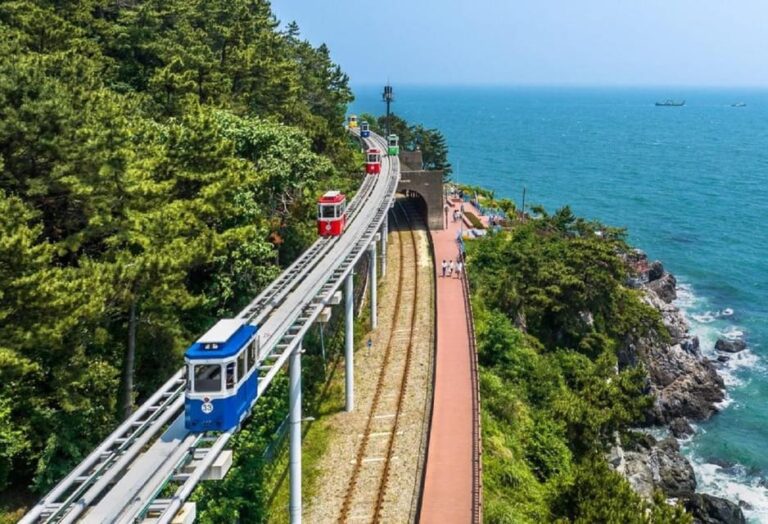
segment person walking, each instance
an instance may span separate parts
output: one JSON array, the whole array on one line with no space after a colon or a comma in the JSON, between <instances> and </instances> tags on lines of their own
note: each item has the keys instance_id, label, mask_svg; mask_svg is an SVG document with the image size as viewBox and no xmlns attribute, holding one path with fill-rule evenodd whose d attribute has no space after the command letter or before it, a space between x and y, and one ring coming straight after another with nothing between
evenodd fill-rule
<instances>
[{"instance_id":1,"label":"person walking","mask_svg":"<svg viewBox=\"0 0 768 524\"><path fill-rule=\"evenodd\" d=\"M456 265L456 274L458 279L461 279L462 275L463 266L463 262L462 262L459 260Z\"/></svg>"},{"instance_id":2,"label":"person walking","mask_svg":"<svg viewBox=\"0 0 768 524\"><path fill-rule=\"evenodd\" d=\"M445 259L443 259L442 264L442 277L445 277L446 275L447 264Z\"/></svg>"},{"instance_id":3,"label":"person walking","mask_svg":"<svg viewBox=\"0 0 768 524\"><path fill-rule=\"evenodd\" d=\"M449 265L448 273L449 277L453 274L454 267L454 263L453 260L450 260Z\"/></svg>"}]
</instances>

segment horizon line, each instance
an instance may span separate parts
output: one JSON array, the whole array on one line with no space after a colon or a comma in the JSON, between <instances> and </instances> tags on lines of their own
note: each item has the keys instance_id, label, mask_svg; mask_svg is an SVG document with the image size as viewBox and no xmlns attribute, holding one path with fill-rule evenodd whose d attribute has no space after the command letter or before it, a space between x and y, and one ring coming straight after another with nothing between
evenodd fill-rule
<instances>
[{"instance_id":1,"label":"horizon line","mask_svg":"<svg viewBox=\"0 0 768 524\"><path fill-rule=\"evenodd\" d=\"M479 82L475 83L455 82L393 82L389 81L393 86L414 87L459 87L492 88L582 88L588 89L601 88L657 89L735 89L768 90L768 84L640 84L618 83L611 84L571 83L531 83ZM370 81L358 82L350 81L350 87L382 87L387 81L376 82Z\"/></svg>"}]
</instances>

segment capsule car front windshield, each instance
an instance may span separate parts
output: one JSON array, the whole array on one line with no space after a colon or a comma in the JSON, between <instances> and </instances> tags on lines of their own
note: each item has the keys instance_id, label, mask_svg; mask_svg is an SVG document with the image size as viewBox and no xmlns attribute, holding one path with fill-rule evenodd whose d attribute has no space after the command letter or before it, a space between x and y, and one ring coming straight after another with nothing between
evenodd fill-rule
<instances>
[{"instance_id":1,"label":"capsule car front windshield","mask_svg":"<svg viewBox=\"0 0 768 524\"><path fill-rule=\"evenodd\" d=\"M204 365L196 365L194 368L194 388L195 392L216 392L221 390L221 366L217 364L206 364Z\"/></svg>"},{"instance_id":2,"label":"capsule car front windshield","mask_svg":"<svg viewBox=\"0 0 768 524\"><path fill-rule=\"evenodd\" d=\"M336 218L336 205L320 205L320 212L319 214L320 218Z\"/></svg>"}]
</instances>

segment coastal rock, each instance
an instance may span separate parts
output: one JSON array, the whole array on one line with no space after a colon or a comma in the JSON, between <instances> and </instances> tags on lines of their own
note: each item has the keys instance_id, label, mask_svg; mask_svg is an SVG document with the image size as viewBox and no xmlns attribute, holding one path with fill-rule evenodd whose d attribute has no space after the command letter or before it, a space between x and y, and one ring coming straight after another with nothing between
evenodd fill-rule
<instances>
[{"instance_id":1,"label":"coastal rock","mask_svg":"<svg viewBox=\"0 0 768 524\"><path fill-rule=\"evenodd\" d=\"M692 421L708 419L717 409L715 405L725 398L723 379L718 375L714 364L700 354L698 339L689 335L689 325L684 316L676 306L666 303L648 284L644 298L646 303L660 312L662 321L670 336L666 338L653 330L642 337L629 336L618 353L620 366L626 363L642 362L648 371L648 391L655 396L655 404L647 414L646 421L650 424L665 424L682 417Z\"/></svg>"},{"instance_id":2,"label":"coastal rock","mask_svg":"<svg viewBox=\"0 0 768 524\"><path fill-rule=\"evenodd\" d=\"M617 356L619 369L623 369L635 366L638 362L639 355L635 344L631 342L628 342L617 349Z\"/></svg>"},{"instance_id":3,"label":"coastal rock","mask_svg":"<svg viewBox=\"0 0 768 524\"><path fill-rule=\"evenodd\" d=\"M656 489L662 490L666 496L685 500L697 523L735 523L744 522L743 514L738 506L723 499L706 495L695 494L696 482L692 464L681 454L677 438L684 438L694 433L689 421L705 420L717 411L717 404L725 398L724 382L718 374L714 363L702 355L699 338L690 334L690 327L683 313L671 303L676 299L676 278L665 272L661 263L648 263L644 253L635 251L627 256L632 272L648 282L641 286L644 301L659 312L665 333L653 328L643 334L628 333L617 353L620 368L642 364L648 372L645 388L655 399L654 405L646 414L646 422L651 425L667 425L672 436L658 442L649 436L646 440L633 438L622 452L615 450L609 457L617 472L625 476L635 491L649 500Z\"/></svg>"},{"instance_id":4,"label":"coastal rock","mask_svg":"<svg viewBox=\"0 0 768 524\"><path fill-rule=\"evenodd\" d=\"M690 425L684 418L676 418L669 423L669 428L674 437L679 438L684 438L693 434L694 432L693 428Z\"/></svg>"},{"instance_id":5,"label":"coastal rock","mask_svg":"<svg viewBox=\"0 0 768 524\"><path fill-rule=\"evenodd\" d=\"M715 345L715 349L718 351L730 353L736 353L742 351L746 349L746 344L743 340L737 339L734 340L718 339Z\"/></svg>"},{"instance_id":6,"label":"coastal rock","mask_svg":"<svg viewBox=\"0 0 768 524\"><path fill-rule=\"evenodd\" d=\"M730 359L730 357L725 355L719 355L716 360L720 363L725 363L729 361Z\"/></svg>"},{"instance_id":7,"label":"coastal rock","mask_svg":"<svg viewBox=\"0 0 768 524\"><path fill-rule=\"evenodd\" d=\"M653 291L666 303L670 303L676 299L677 297L675 289L676 287L676 279L671 273L666 273L660 278L649 282L647 287Z\"/></svg>"},{"instance_id":8,"label":"coastal rock","mask_svg":"<svg viewBox=\"0 0 768 524\"><path fill-rule=\"evenodd\" d=\"M664 274L664 268L662 263L657 260L650 264L648 271L648 281L654 281L660 279Z\"/></svg>"},{"instance_id":9,"label":"coastal rock","mask_svg":"<svg viewBox=\"0 0 768 524\"><path fill-rule=\"evenodd\" d=\"M653 470L649 463L651 459L649 453L633 452L625 452L624 457L624 462L621 468L617 468L618 472L624 475L635 492L647 499L652 499L655 487Z\"/></svg>"},{"instance_id":10,"label":"coastal rock","mask_svg":"<svg viewBox=\"0 0 768 524\"><path fill-rule=\"evenodd\" d=\"M606 458L608 462L615 470L619 470L624 462L624 450L619 446L612 446Z\"/></svg>"},{"instance_id":11,"label":"coastal rock","mask_svg":"<svg viewBox=\"0 0 768 524\"><path fill-rule=\"evenodd\" d=\"M667 496L676 497L692 494L696 488L695 474L691 465L680 452L680 448L676 439L671 436L659 442L654 451L658 474L658 486Z\"/></svg>"},{"instance_id":12,"label":"coastal rock","mask_svg":"<svg viewBox=\"0 0 768 524\"><path fill-rule=\"evenodd\" d=\"M682 339L680 343L682 349L688 353L695 355L700 355L700 342L698 336L692 336L694 337L686 338Z\"/></svg>"},{"instance_id":13,"label":"coastal rock","mask_svg":"<svg viewBox=\"0 0 768 524\"><path fill-rule=\"evenodd\" d=\"M706 420L717 410L715 405L725 399L724 383L711 362L684 351L680 344L664 348L656 346L647 347L647 364L649 369L651 384L651 391L655 392L657 412L660 417L656 422L667 423L677 418L684 417L690 420Z\"/></svg>"},{"instance_id":14,"label":"coastal rock","mask_svg":"<svg viewBox=\"0 0 768 524\"><path fill-rule=\"evenodd\" d=\"M669 437L657 443L650 435L648 439L638 439L627 445L627 449L622 452L620 447L612 449L607 458L614 468L628 480L634 491L650 500L653 496L654 490L659 489L669 497L687 496L693 494L696 487L695 476L691 465L681 453L676 439Z\"/></svg>"},{"instance_id":15,"label":"coastal rock","mask_svg":"<svg viewBox=\"0 0 768 524\"><path fill-rule=\"evenodd\" d=\"M746 520L742 510L739 506L723 498L705 494L696 494L686 499L684 503L686 509L693 517L695 523L708 524L745 524Z\"/></svg>"}]
</instances>

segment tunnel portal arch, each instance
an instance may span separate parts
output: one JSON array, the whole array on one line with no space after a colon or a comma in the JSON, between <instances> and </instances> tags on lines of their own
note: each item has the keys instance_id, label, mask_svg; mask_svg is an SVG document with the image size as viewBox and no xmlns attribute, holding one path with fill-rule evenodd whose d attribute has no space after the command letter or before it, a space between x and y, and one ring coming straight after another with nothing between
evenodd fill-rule
<instances>
[{"instance_id":1,"label":"tunnel portal arch","mask_svg":"<svg viewBox=\"0 0 768 524\"><path fill-rule=\"evenodd\" d=\"M399 157L401 165L401 178L397 187L398 192L408 195L409 191L418 194L423 201L424 205L423 211L428 227L433 230L442 230L445 226L443 214L444 201L443 178L443 170L422 170L422 156L421 151L401 151Z\"/></svg>"}]
</instances>

